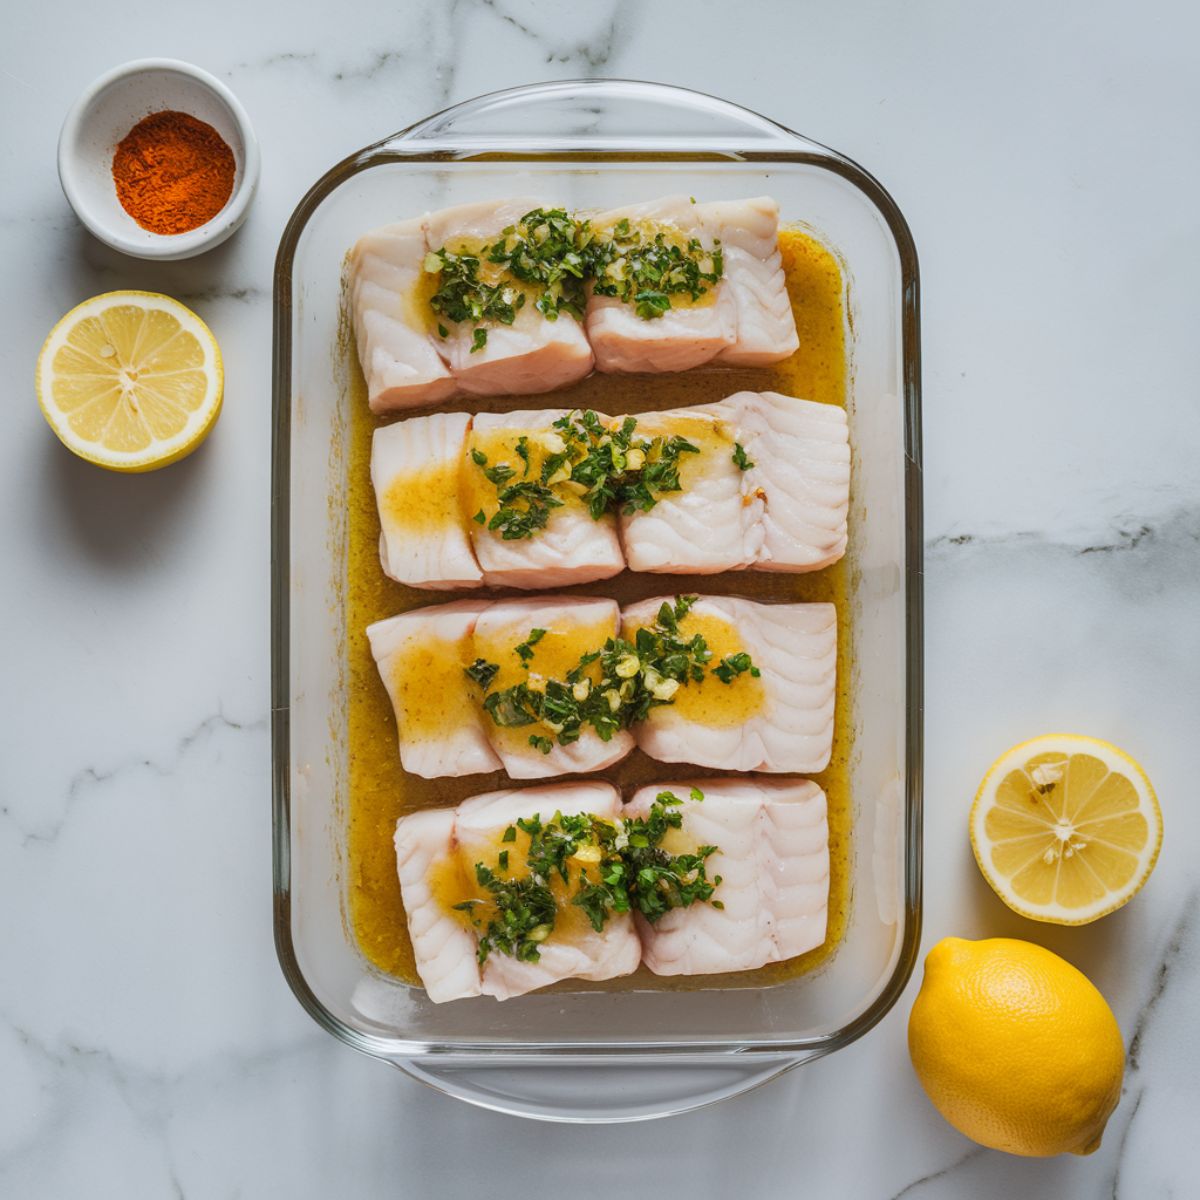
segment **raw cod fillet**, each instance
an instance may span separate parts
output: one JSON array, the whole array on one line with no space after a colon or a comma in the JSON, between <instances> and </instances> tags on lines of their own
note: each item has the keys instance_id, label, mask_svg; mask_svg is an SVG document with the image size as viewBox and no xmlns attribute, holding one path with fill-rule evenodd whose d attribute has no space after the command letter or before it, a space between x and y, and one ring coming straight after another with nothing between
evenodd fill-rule
<instances>
[{"instance_id":1,"label":"raw cod fillet","mask_svg":"<svg viewBox=\"0 0 1200 1200\"><path fill-rule=\"evenodd\" d=\"M759 570L802 572L819 569L840 559L846 550L851 462L845 409L771 392L742 392L711 407L730 409L748 457L756 464L744 473L743 484L747 500L744 520L760 522L752 565Z\"/></svg>"},{"instance_id":2,"label":"raw cod fillet","mask_svg":"<svg viewBox=\"0 0 1200 1200\"><path fill-rule=\"evenodd\" d=\"M405 771L427 778L464 775L499 770L502 762L489 743L487 726L492 724L475 700L463 669L474 661L472 634L478 617L490 606L487 601L461 601L416 610L371 624L366 631L380 675L391 699L396 718L400 758Z\"/></svg>"},{"instance_id":3,"label":"raw cod fillet","mask_svg":"<svg viewBox=\"0 0 1200 1200\"><path fill-rule=\"evenodd\" d=\"M847 544L850 460L846 414L842 408L773 393L740 392L708 406L663 411L639 418L639 426L668 435L679 432L695 442L698 423L709 421L711 432L700 438L700 455L682 457L684 492L661 494L654 509L621 516L621 530L627 563L632 569L660 573L706 573L739 568L801 572L825 567L844 555ZM733 461L735 441L753 465L743 472Z\"/></svg>"},{"instance_id":4,"label":"raw cod fillet","mask_svg":"<svg viewBox=\"0 0 1200 1200\"><path fill-rule=\"evenodd\" d=\"M374 413L381 413L440 402L456 394L458 387L438 353L412 298L421 276L426 247L423 223L419 218L390 225L362 237L352 251L350 296L359 358L367 384L369 406Z\"/></svg>"},{"instance_id":5,"label":"raw cod fillet","mask_svg":"<svg viewBox=\"0 0 1200 1200\"><path fill-rule=\"evenodd\" d=\"M672 196L598 214L591 219L598 228L621 220L660 222L709 246L720 239L725 263L724 277L698 304L687 305L677 296L668 312L650 321L639 317L632 306L615 297L590 296L583 326L569 315L550 321L536 308L532 291L510 325L488 323L486 345L475 349L475 326L437 319L428 307L423 266L426 253L444 248L456 253L476 253L539 203L531 197L465 204L389 225L363 236L351 251L350 296L356 340L371 409L378 413L437 403L461 393L487 395L542 393L569 385L592 371L649 372L681 371L709 362L757 366L779 361L795 351L798 341L778 245L778 205L768 197L697 204L683 196ZM522 286L496 270L492 279L485 259L479 269L484 282L504 280L518 293ZM436 331L439 323L448 333L443 339Z\"/></svg>"},{"instance_id":6,"label":"raw cod fillet","mask_svg":"<svg viewBox=\"0 0 1200 1200\"><path fill-rule=\"evenodd\" d=\"M657 493L654 508L620 515L620 527L626 562L631 571L707 574L746 567L756 558L757 523L747 519L744 473L734 464L733 455L737 431L734 413L718 405L651 412L638 417L637 433L649 436L683 436L700 451L679 456L681 491Z\"/></svg>"},{"instance_id":7,"label":"raw cod fillet","mask_svg":"<svg viewBox=\"0 0 1200 1200\"><path fill-rule=\"evenodd\" d=\"M512 325L488 324L486 346L473 351L474 327L468 322L457 324L447 321L449 336L436 342L459 389L463 392L482 395L543 393L568 385L592 372L593 352L578 322L567 316L551 321L537 309L531 299L517 313ZM482 245L496 242L503 231L540 204L536 198L527 198L466 204L432 213L425 220L425 239L429 250L476 253ZM487 279L485 261L480 268L481 278Z\"/></svg>"},{"instance_id":8,"label":"raw cod fillet","mask_svg":"<svg viewBox=\"0 0 1200 1200\"><path fill-rule=\"evenodd\" d=\"M816 772L827 767L831 754L835 701L836 661L836 609L831 603L766 604L736 597L700 596L680 625L682 637L702 633L713 655L712 667L730 654L746 651L761 674L757 679L745 671L727 685L710 672L702 683L679 688L670 705L652 708L647 719L632 730L639 748L655 759L737 771ZM675 597L658 597L627 606L621 611L624 636L630 639L638 627L650 625L661 605Z\"/></svg>"},{"instance_id":9,"label":"raw cod fillet","mask_svg":"<svg viewBox=\"0 0 1200 1200\"><path fill-rule=\"evenodd\" d=\"M503 1001L568 978L601 980L629 974L640 964L641 946L630 914L612 914L598 934L580 909L561 902L554 935L543 944L538 962L523 962L501 954L489 955L482 972L482 993ZM467 860L486 855L506 828L518 819L539 815L543 821L550 821L558 811L565 815L590 814L616 822L622 809L616 788L604 783L574 783L489 793L466 800L459 807L455 825L456 837Z\"/></svg>"},{"instance_id":10,"label":"raw cod fillet","mask_svg":"<svg viewBox=\"0 0 1200 1200\"><path fill-rule=\"evenodd\" d=\"M465 464L470 484L465 494L472 496L466 526L487 586L547 589L603 579L619 573L625 566L613 516L594 520L578 495L560 484L551 489L564 506L552 510L548 526L531 538L508 540L469 517L482 510L489 521L497 506L496 489L471 461ZM524 434L531 447L531 478L537 479L545 447L539 444L539 436L552 435L554 421L567 415L567 410L533 410L500 414L480 413L474 417L467 448L486 453L491 466L503 460L519 470L523 463L514 450L519 437ZM519 482L522 476L518 474L511 482Z\"/></svg>"},{"instance_id":11,"label":"raw cod fillet","mask_svg":"<svg viewBox=\"0 0 1200 1200\"><path fill-rule=\"evenodd\" d=\"M459 476L464 462L470 415L457 413L439 413L377 427L372 439L371 474L381 523L380 558L385 575L414 587L432 589L471 588L480 586L485 580L473 552L459 497Z\"/></svg>"},{"instance_id":12,"label":"raw cod fillet","mask_svg":"<svg viewBox=\"0 0 1200 1200\"><path fill-rule=\"evenodd\" d=\"M658 792L671 791L682 800L683 828L670 834L663 847L676 854L704 844L719 847L706 861L707 876L723 879L713 896L723 904L723 910L704 903L668 912L653 924L636 914L643 961L656 975L703 974L752 969L799 955L825 942L829 883L828 831L825 792L807 779L699 779L640 788L625 809L627 816L646 816ZM688 797L692 786L704 793L702 802Z\"/></svg>"},{"instance_id":13,"label":"raw cod fillet","mask_svg":"<svg viewBox=\"0 0 1200 1200\"><path fill-rule=\"evenodd\" d=\"M623 569L670 574L746 569L802 572L827 566L845 554L851 461L845 410L775 393L741 392L713 404L639 415L637 432L645 437L684 435L701 452L679 456L682 491L657 493L653 509L593 520L581 498L565 484L550 489L565 505L552 510L548 525L530 538L507 540L486 525L498 507L497 490L468 455L472 449L486 454L489 466L504 462L520 472L524 464L515 452L519 437L526 436L532 464L528 478L537 479L546 448L541 442L567 410L536 410L499 414L440 414L410 418L375 431L371 470L381 520L381 558L385 574L411 586L430 589L506 586L545 590L612 577ZM741 444L753 466L743 472L733 461L735 444Z\"/></svg>"},{"instance_id":14,"label":"raw cod fillet","mask_svg":"<svg viewBox=\"0 0 1200 1200\"><path fill-rule=\"evenodd\" d=\"M474 654L502 667L491 687L496 691L525 681L534 686L541 678L562 680L583 654L601 648L606 639L617 636L621 616L615 601L602 598L548 596L495 602L479 615L474 628ZM548 778L567 773L600 771L628 755L635 742L629 731L619 731L605 743L589 725L585 725L577 741L564 746L555 742L548 754L528 744L531 733L553 737L553 732L544 727L527 725L508 728L492 725L488 732L493 747L507 773L514 779ZM539 627L547 632L534 646L526 669L513 651ZM587 673L598 679L599 666L593 665Z\"/></svg>"},{"instance_id":15,"label":"raw cod fillet","mask_svg":"<svg viewBox=\"0 0 1200 1200\"><path fill-rule=\"evenodd\" d=\"M732 365L761 366L781 361L797 351L799 342L778 244L779 207L776 201L766 196L746 200L709 202L696 205L706 243L720 241L724 257L724 285L735 313L735 340L716 354L715 362Z\"/></svg>"},{"instance_id":16,"label":"raw cod fillet","mask_svg":"<svg viewBox=\"0 0 1200 1200\"><path fill-rule=\"evenodd\" d=\"M606 743L587 725L576 741L564 746L553 740L553 730L542 725L501 726L481 707L482 692L464 670L480 657L501 667L490 687L494 691L550 678L562 681L584 653L597 649L618 632L620 614L615 601L601 598L551 596L498 601L467 600L419 609L372 624L366 631L372 652L395 711L400 759L405 770L426 778L449 777L504 770L514 779L534 779L602 770L628 755L635 742L629 731L619 731ZM546 631L534 645L526 667L515 651L537 628ZM529 744L531 733L551 738L553 745L548 754ZM593 664L586 673L597 678L599 668Z\"/></svg>"},{"instance_id":17,"label":"raw cod fillet","mask_svg":"<svg viewBox=\"0 0 1200 1200\"><path fill-rule=\"evenodd\" d=\"M736 342L736 305L723 281L711 289L712 300L692 306L675 305L661 316L648 320L638 316L633 306L616 297L590 295L587 305L586 330L600 372L672 372L686 370L709 361ZM685 196L672 196L593 215L592 227L603 230L626 218L635 226L640 221L662 222L676 227L684 237L699 237L707 243L695 205Z\"/></svg>"},{"instance_id":18,"label":"raw cod fillet","mask_svg":"<svg viewBox=\"0 0 1200 1200\"><path fill-rule=\"evenodd\" d=\"M631 973L639 964L642 949L629 914L612 914L601 933L595 932L580 909L562 903L554 934L541 946L539 962L523 962L499 953L490 953L481 969L477 960L478 933L451 905L461 898L474 898L484 892L473 880L476 861L496 870L503 832L518 819L538 815L547 822L559 811L568 815L587 813L617 821L621 807L616 789L604 783L574 783L510 791L499 791L470 798L452 810L423 811L399 819L395 835L399 879L418 972L431 1000L436 1003L484 994L503 1001L568 978L601 980ZM528 840L522 834L507 846L516 869Z\"/></svg>"}]
</instances>

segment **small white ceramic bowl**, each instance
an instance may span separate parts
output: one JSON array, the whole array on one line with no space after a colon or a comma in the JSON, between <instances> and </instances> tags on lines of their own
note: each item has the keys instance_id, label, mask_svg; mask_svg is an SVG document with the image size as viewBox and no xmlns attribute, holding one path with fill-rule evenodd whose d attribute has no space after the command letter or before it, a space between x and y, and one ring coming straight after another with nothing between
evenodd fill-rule
<instances>
[{"instance_id":1,"label":"small white ceramic bowl","mask_svg":"<svg viewBox=\"0 0 1200 1200\"><path fill-rule=\"evenodd\" d=\"M245 110L227 86L212 75L185 62L169 59L144 59L127 63L102 75L80 96L66 117L58 144L58 170L64 193L79 219L97 238L123 253L145 259L178 260L195 256L227 239L243 223L257 186L260 167L259 147ZM231 195L223 209L207 223L183 234L163 235L143 229L121 207L112 176L112 161L117 145L136 123L151 113L164 110L183 111L213 126L231 148L237 170Z\"/></svg>"}]
</instances>

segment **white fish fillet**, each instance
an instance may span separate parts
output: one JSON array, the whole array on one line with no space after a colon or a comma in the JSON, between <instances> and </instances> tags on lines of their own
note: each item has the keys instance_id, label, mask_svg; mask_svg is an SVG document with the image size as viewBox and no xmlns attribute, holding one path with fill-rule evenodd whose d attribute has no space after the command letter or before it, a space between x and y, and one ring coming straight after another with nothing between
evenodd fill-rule
<instances>
[{"instance_id":1,"label":"white fish fillet","mask_svg":"<svg viewBox=\"0 0 1200 1200\"><path fill-rule=\"evenodd\" d=\"M748 498L745 520L762 522L753 565L758 570L809 571L825 567L840 558L846 550L851 465L846 413L841 407L794 398L772 392L741 392L712 407L734 411L742 443L755 465L744 473L743 485Z\"/></svg>"},{"instance_id":2,"label":"white fish fillet","mask_svg":"<svg viewBox=\"0 0 1200 1200\"><path fill-rule=\"evenodd\" d=\"M554 490L566 505L552 511L548 525L532 537L508 540L471 518L482 508L489 518L497 506L497 490L467 456L467 447L486 447L491 466L503 461L520 471L522 463L514 451L520 436L526 435L536 457L531 475L537 478L537 443L568 410L526 410L503 414L438 414L406 420L376 431L371 469L382 526L381 557L385 573L411 586L434 589L486 586L549 589L612 577L624 568L657 573L711 573L738 568L799 572L819 569L839 559L846 551L851 463L846 414L842 408L769 392L740 392L714 404L642 414L637 432L645 437L682 435L701 451L679 456L682 491L657 493L653 509L619 516L608 515L595 522L579 497L559 484ZM740 443L753 466L742 472L733 461L734 443Z\"/></svg>"},{"instance_id":3,"label":"white fish fillet","mask_svg":"<svg viewBox=\"0 0 1200 1200\"><path fill-rule=\"evenodd\" d=\"M541 393L561 388L589 374L593 366L592 350L579 323L567 315L551 322L530 302L518 310L513 325L488 324L486 346L473 351L474 327L468 322L457 324L446 320L450 336L437 342L458 387L464 392L483 395ZM537 199L527 198L466 204L432 213L425 218L425 237L430 250L477 251L481 244L495 242L505 228L514 225L529 211L540 206ZM486 264L482 265L481 274L485 279Z\"/></svg>"},{"instance_id":4,"label":"white fish fillet","mask_svg":"<svg viewBox=\"0 0 1200 1200\"><path fill-rule=\"evenodd\" d=\"M736 307L728 288L723 281L712 290L713 301L693 306L674 306L658 318L648 320L638 316L633 306L618 298L590 295L586 312L586 328L599 372L650 372L683 371L709 361L736 342ZM592 217L593 226L602 229L626 217L632 222L651 221L675 226L685 237L704 237L695 206L686 196L674 196L600 213Z\"/></svg>"},{"instance_id":5,"label":"white fish fillet","mask_svg":"<svg viewBox=\"0 0 1200 1200\"><path fill-rule=\"evenodd\" d=\"M705 574L745 567L754 561L762 530L759 522L749 519L743 472L733 463L737 411L723 409L719 404L707 408L681 408L638 416L637 436L684 436L700 453L679 456L681 491L655 493L656 505L648 511L638 511L620 516L621 537L628 567L634 571Z\"/></svg>"},{"instance_id":6,"label":"white fish fillet","mask_svg":"<svg viewBox=\"0 0 1200 1200\"><path fill-rule=\"evenodd\" d=\"M562 680L583 654L601 648L606 638L617 635L620 617L616 601L600 598L549 596L499 601L487 607L475 621L474 653L502 667L492 685L494 691L540 677ZM553 737L553 731L541 726L500 727L490 723L488 733L493 747L507 773L514 779L540 779L568 773L599 771L624 758L633 748L633 738L627 730L618 732L606 743L587 725L576 742L563 746L555 742L548 754L528 744L530 733ZM512 651L538 628L548 631L535 645L526 670Z\"/></svg>"},{"instance_id":7,"label":"white fish fillet","mask_svg":"<svg viewBox=\"0 0 1200 1200\"><path fill-rule=\"evenodd\" d=\"M484 576L475 559L459 497L458 477L463 461L471 416L458 413L437 413L376 428L372 440L371 473L381 523L380 556L385 575L413 587L432 589L471 588L481 586Z\"/></svg>"},{"instance_id":8,"label":"white fish fillet","mask_svg":"<svg viewBox=\"0 0 1200 1200\"><path fill-rule=\"evenodd\" d=\"M428 335L418 322L411 297L421 275L426 246L421 218L390 225L361 237L351 253L351 302L359 357L367 385L369 408L379 413L440 402L454 395L459 389Z\"/></svg>"},{"instance_id":9,"label":"white fish fillet","mask_svg":"<svg viewBox=\"0 0 1200 1200\"><path fill-rule=\"evenodd\" d=\"M583 914L563 905L555 932L541 947L538 962L525 962L500 954L490 954L482 969L482 992L499 1000L515 997L568 978L602 980L632 973L641 961L641 947L630 914L612 914L599 934L593 930ZM489 793L466 800L458 807L455 825L456 839L467 861L493 853L497 837L518 819L537 815L549 822L559 810L565 815L590 814L616 822L622 810L617 790L608 784L583 782Z\"/></svg>"},{"instance_id":10,"label":"white fish fillet","mask_svg":"<svg viewBox=\"0 0 1200 1200\"><path fill-rule=\"evenodd\" d=\"M735 309L735 342L717 352L716 361L728 365L760 366L778 362L796 352L799 342L778 243L779 207L773 199L765 196L744 200L708 202L696 205L706 243L720 240L724 258L724 286Z\"/></svg>"},{"instance_id":11,"label":"white fish fillet","mask_svg":"<svg viewBox=\"0 0 1200 1200\"><path fill-rule=\"evenodd\" d=\"M826 797L820 786L806 779L698 779L641 788L625 809L628 816L646 816L659 791L673 791L683 802L683 829L668 836L681 840L678 850L668 841L664 847L676 853L705 844L719 847L706 861L707 877L723 879L713 896L723 904L723 910L704 903L670 911L652 925L639 914L636 918L645 964L658 975L701 974L753 969L796 956L823 944L826 934L829 881L829 863ZM702 802L688 797L692 786L704 793Z\"/></svg>"},{"instance_id":12,"label":"white fish fillet","mask_svg":"<svg viewBox=\"0 0 1200 1200\"><path fill-rule=\"evenodd\" d=\"M680 628L685 637L707 620L736 635L736 647L719 648L714 637L706 637L717 659L740 649L748 652L762 675L756 680L744 673L727 686L711 674L701 684L677 691L673 704L652 709L647 720L633 728L638 747L655 759L738 771L815 772L827 767L831 755L835 697L836 655L836 610L832 604L765 604L737 597L701 596ZM658 597L627 606L622 613L623 633L628 639L639 626L650 625L662 603L675 597ZM759 698L745 710L738 708L735 689L742 689L741 695ZM699 716L689 707L694 703L699 706Z\"/></svg>"},{"instance_id":13,"label":"white fish fillet","mask_svg":"<svg viewBox=\"0 0 1200 1200\"><path fill-rule=\"evenodd\" d=\"M654 509L621 516L621 535L627 563L631 569L659 573L706 573L739 568L802 572L827 566L845 554L851 461L846 414L840 406L822 404L771 392L742 392L710 405L664 411L639 417L639 431L668 436L677 432L700 444L701 454L681 456L683 491L658 494ZM741 444L753 466L742 472L733 461L734 442ZM701 420L709 420L714 433L697 438L696 427Z\"/></svg>"},{"instance_id":14,"label":"white fish fillet","mask_svg":"<svg viewBox=\"0 0 1200 1200\"><path fill-rule=\"evenodd\" d=\"M351 253L351 300L357 344L372 410L379 413L439 402L461 393L484 395L542 393L574 383L592 370L630 372L683 371L710 361L739 365L764 365L789 356L798 344L778 243L778 204L768 197L696 204L683 196L672 196L595 215L593 222L601 228L622 218L665 224L710 246L719 238L724 253L725 275L699 305L676 304L658 319L643 320L630 305L614 297L590 296L584 326L569 316L551 322L531 302L518 309L513 325L488 324L486 345L475 349L475 326L442 320L449 336L436 336L420 290L425 256L429 250L477 251L539 203L532 197L465 204L387 226L361 237ZM489 267L485 260L480 273L486 281Z\"/></svg>"},{"instance_id":15,"label":"white fish fillet","mask_svg":"<svg viewBox=\"0 0 1200 1200\"><path fill-rule=\"evenodd\" d=\"M474 552L487 586L547 589L608 578L620 572L626 565L617 534L615 517L606 516L594 521L583 502L560 487L557 494L568 503L553 510L547 527L530 538L506 540L499 534L472 520L467 521ZM500 414L480 413L474 417L470 445L491 447L499 436L506 445L515 443L522 433L534 441L538 433L550 433L554 421L568 414L566 410L540 410ZM472 462L465 466L477 486L487 483ZM518 469L523 464L512 450L505 452L505 460ZM496 499L494 486L484 487L484 495ZM494 450L489 456L491 466L499 460Z\"/></svg>"},{"instance_id":16,"label":"white fish fillet","mask_svg":"<svg viewBox=\"0 0 1200 1200\"><path fill-rule=\"evenodd\" d=\"M477 939L458 919L443 909L431 887L431 872L435 865L454 853L455 810L439 809L418 812L400 819L395 830L395 844L398 875L416 967L430 999L436 1003L481 995L482 979L476 957Z\"/></svg>"},{"instance_id":17,"label":"white fish fillet","mask_svg":"<svg viewBox=\"0 0 1200 1200\"><path fill-rule=\"evenodd\" d=\"M471 635L479 616L490 606L487 601L462 601L419 609L375 623L366 629L371 649L396 715L400 758L405 771L427 778L464 775L499 770L502 762L491 747L485 726L492 723L476 702L462 668L474 660Z\"/></svg>"}]
</instances>

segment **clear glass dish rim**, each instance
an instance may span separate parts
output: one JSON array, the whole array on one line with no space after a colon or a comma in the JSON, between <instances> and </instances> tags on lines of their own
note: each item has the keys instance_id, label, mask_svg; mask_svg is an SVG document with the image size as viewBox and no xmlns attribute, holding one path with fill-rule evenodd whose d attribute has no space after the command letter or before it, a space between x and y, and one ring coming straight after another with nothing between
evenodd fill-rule
<instances>
[{"instance_id":1,"label":"clear glass dish rim","mask_svg":"<svg viewBox=\"0 0 1200 1200\"><path fill-rule=\"evenodd\" d=\"M902 993L915 966L922 926L923 730L923 537L919 267L915 244L903 213L881 183L853 160L743 106L691 89L633 80L583 79L529 85L486 93L438 111L348 156L321 176L299 202L281 234L273 275L271 564L271 735L272 757L273 933L279 965L297 1000L321 1027L356 1050L394 1063L419 1058L521 1063L536 1059L683 1060L732 1055L807 1060L836 1051L863 1036L888 1013ZM421 132L454 115L469 115L508 101L599 89L643 90L715 104L769 126L780 141L767 148L704 150L702 140L688 135L677 142L696 141L696 148L663 150L648 161L765 162L820 165L854 185L880 211L900 258L904 446L905 614L905 762L903 939L893 972L872 1003L843 1027L826 1034L790 1042L739 1040L695 1042L642 1042L624 1047L602 1042L438 1043L376 1036L351 1027L329 1010L311 988L298 961L291 933L290 676L290 596L291 303L294 256L308 222L328 195L360 172L385 163L461 163L496 155L499 138L459 144L453 149L407 149L406 141L420 146ZM605 139L599 151L590 135L542 139L536 151L502 150L506 161L611 161L646 160L646 143ZM782 149L789 141L807 149Z\"/></svg>"}]
</instances>

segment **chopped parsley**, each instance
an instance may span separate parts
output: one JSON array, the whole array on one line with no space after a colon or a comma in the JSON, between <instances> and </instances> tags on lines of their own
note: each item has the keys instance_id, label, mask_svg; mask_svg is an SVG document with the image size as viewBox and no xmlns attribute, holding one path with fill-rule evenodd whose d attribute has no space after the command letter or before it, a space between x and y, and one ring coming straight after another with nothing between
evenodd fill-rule
<instances>
[{"instance_id":1,"label":"chopped parsley","mask_svg":"<svg viewBox=\"0 0 1200 1200\"><path fill-rule=\"evenodd\" d=\"M584 315L588 261L589 223L578 219L562 209L535 209L523 216L517 225L506 228L497 242L485 249L488 261L501 267L522 283L534 285L539 293L535 306L551 321L563 311L580 321Z\"/></svg>"},{"instance_id":2,"label":"chopped parsley","mask_svg":"<svg viewBox=\"0 0 1200 1200\"><path fill-rule=\"evenodd\" d=\"M530 838L524 863L528 874L517 878L503 878L481 861L474 864L475 882L486 895L456 904L454 908L467 914L479 933L477 958L481 965L495 952L524 961L538 961L541 945L553 934L560 908L551 883L561 881L562 900L582 909L594 931L601 932L613 913L639 912L652 924L673 909L706 902L719 909L724 905L713 897L722 877L707 877L706 860L719 849L714 846L699 846L694 852L675 855L661 847L669 830L683 828L682 801L670 791L659 792L647 815L613 822L587 814L564 816L560 811L547 823L537 815L519 820L503 832L502 843L515 842L518 828ZM503 850L497 860L500 871L509 871L509 850ZM692 787L691 800L703 801L703 792Z\"/></svg>"},{"instance_id":3,"label":"chopped parsley","mask_svg":"<svg viewBox=\"0 0 1200 1200\"><path fill-rule=\"evenodd\" d=\"M515 652L523 663L527 665L534 655L533 647L544 637L547 631L542 628L533 628L526 640L515 647Z\"/></svg>"},{"instance_id":4,"label":"chopped parsley","mask_svg":"<svg viewBox=\"0 0 1200 1200\"><path fill-rule=\"evenodd\" d=\"M493 950L523 961L535 961L540 957L538 946L552 933L557 907L553 894L545 882L532 875L513 879L505 879L481 862L475 865L476 882L488 895L488 900L473 899L454 905L455 909L468 913L476 925L480 923L474 912L477 906L489 902L491 913L477 947L477 960L482 965Z\"/></svg>"},{"instance_id":5,"label":"chopped parsley","mask_svg":"<svg viewBox=\"0 0 1200 1200\"><path fill-rule=\"evenodd\" d=\"M585 653L563 679L544 679L536 687L525 681L493 692L484 684L483 708L498 727L542 726L560 746L577 741L588 726L606 743L619 731L645 720L654 707L673 704L678 688L701 683L710 673L727 685L743 672L755 677L761 674L746 651L727 656L710 669L712 653L701 633L685 639L679 626L697 597L680 595L674 602L663 602L652 624L637 630L632 640L621 637L608 638L601 649ZM495 678L499 666L479 660L466 672L479 682L487 670L488 684ZM536 630L514 650L524 665L532 658ZM553 746L545 731L530 735L529 744L547 754ZM599 680L593 680L587 669L599 662Z\"/></svg>"},{"instance_id":6,"label":"chopped parsley","mask_svg":"<svg viewBox=\"0 0 1200 1200\"><path fill-rule=\"evenodd\" d=\"M490 464L486 454L472 448L471 459L497 491L498 511L486 522L489 530L499 533L504 540L530 539L547 526L552 510L564 504L553 488L567 486L581 497L595 521L612 512L648 511L656 505L660 494L680 490L680 456L699 453L699 448L681 436L637 437L637 419L629 416L617 427L608 429L594 411L575 411L555 421L551 430L540 439L546 455L534 471L528 435L520 436L514 451L523 464L520 482L513 482L519 470L509 462Z\"/></svg>"},{"instance_id":7,"label":"chopped parsley","mask_svg":"<svg viewBox=\"0 0 1200 1200\"><path fill-rule=\"evenodd\" d=\"M453 322L470 322L474 327L471 354L483 349L487 342L486 324L511 325L525 302L525 294L510 284L489 284L479 278L480 258L469 254L455 254L443 248L426 254L423 265L425 272L439 275L439 286L428 302L435 313ZM449 336L445 325L439 321L438 332L441 337Z\"/></svg>"},{"instance_id":8,"label":"chopped parsley","mask_svg":"<svg viewBox=\"0 0 1200 1200\"><path fill-rule=\"evenodd\" d=\"M434 314L453 322L473 325L472 354L487 345L487 324L511 325L531 294L536 308L550 321L564 313L582 322L589 288L597 295L615 297L631 306L642 319L657 319L673 307L673 297L686 296L693 304L722 279L724 263L719 241L707 250L696 237L685 237L671 226L623 219L606 231L596 230L588 219L560 208L536 208L502 231L497 241L483 245L477 253L456 254L443 247L424 256L424 272L438 276L438 285L429 302ZM500 281L491 283L480 275L484 260L495 269L484 273ZM436 331L444 340L450 332L440 319Z\"/></svg>"},{"instance_id":9,"label":"chopped parsley","mask_svg":"<svg viewBox=\"0 0 1200 1200\"><path fill-rule=\"evenodd\" d=\"M589 254L594 278L592 286L594 294L615 297L632 305L638 316L648 320L659 318L672 307L672 296L686 295L693 303L701 299L710 285L718 284L723 274L723 255L719 242L707 251L697 238L671 238L667 229L658 229L650 236L627 219L622 219L612 228L610 238L592 243Z\"/></svg>"},{"instance_id":10,"label":"chopped parsley","mask_svg":"<svg viewBox=\"0 0 1200 1200\"><path fill-rule=\"evenodd\" d=\"M712 673L725 684L730 684L737 675L748 671L751 676L756 678L761 676L761 670L753 665L750 655L744 651L724 657L717 666L712 669Z\"/></svg>"},{"instance_id":11,"label":"chopped parsley","mask_svg":"<svg viewBox=\"0 0 1200 1200\"><path fill-rule=\"evenodd\" d=\"M499 665L487 662L481 658L477 658L472 665L464 668L464 673L482 688L486 693L499 670Z\"/></svg>"},{"instance_id":12,"label":"chopped parsley","mask_svg":"<svg viewBox=\"0 0 1200 1200\"><path fill-rule=\"evenodd\" d=\"M615 429L607 429L594 411L573 412L555 422L554 427L564 444L564 456L557 466L570 463L570 481L585 488L583 495L593 519L600 519L606 512L617 511L628 515L635 511L648 511L658 502L655 494L682 490L679 475L680 455L699 453L699 448L681 436L644 438L636 436L637 420L630 415Z\"/></svg>"},{"instance_id":13,"label":"chopped parsley","mask_svg":"<svg viewBox=\"0 0 1200 1200\"><path fill-rule=\"evenodd\" d=\"M738 468L742 471L748 470L756 465L748 456L743 446L736 442L732 456L733 461Z\"/></svg>"}]
</instances>

